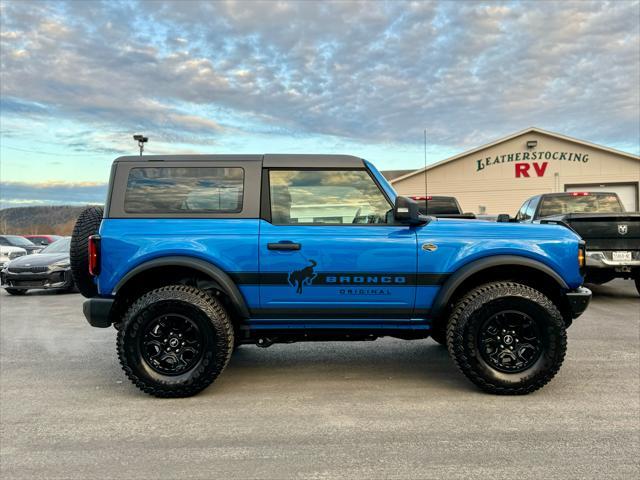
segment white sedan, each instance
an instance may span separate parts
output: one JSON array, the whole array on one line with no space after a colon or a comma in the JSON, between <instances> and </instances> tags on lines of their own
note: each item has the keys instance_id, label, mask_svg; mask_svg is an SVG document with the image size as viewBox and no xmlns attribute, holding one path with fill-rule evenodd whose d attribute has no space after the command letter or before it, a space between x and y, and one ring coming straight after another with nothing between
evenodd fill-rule
<instances>
[{"instance_id":1,"label":"white sedan","mask_svg":"<svg viewBox=\"0 0 640 480\"><path fill-rule=\"evenodd\" d=\"M0 245L0 270L7 263L12 260L19 257L23 256L27 254L27 252L24 248L12 246L8 246Z\"/></svg>"}]
</instances>

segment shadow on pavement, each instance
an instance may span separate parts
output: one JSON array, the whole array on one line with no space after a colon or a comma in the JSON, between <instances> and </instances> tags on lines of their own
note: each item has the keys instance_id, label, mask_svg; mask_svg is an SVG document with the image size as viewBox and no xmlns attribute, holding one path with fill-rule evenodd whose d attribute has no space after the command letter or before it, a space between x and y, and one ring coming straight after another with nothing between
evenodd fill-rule
<instances>
[{"instance_id":1,"label":"shadow on pavement","mask_svg":"<svg viewBox=\"0 0 640 480\"><path fill-rule=\"evenodd\" d=\"M594 297L623 298L628 298L639 299L640 297L637 291L633 280L618 279L599 285L587 283L584 285L592 291Z\"/></svg>"},{"instance_id":2,"label":"shadow on pavement","mask_svg":"<svg viewBox=\"0 0 640 480\"><path fill-rule=\"evenodd\" d=\"M383 339L364 344L360 341L352 345L347 342L277 344L265 349L252 345L243 345L233 356L221 380L225 383L224 389L242 388L247 383L267 389L272 388L274 383L303 381L307 388L316 383L319 389L328 382L349 383L356 381L366 381L368 386L377 384L391 389L394 382L405 384L410 382L421 388L427 387L479 392L456 368L445 347L441 346L430 340L407 341Z\"/></svg>"}]
</instances>

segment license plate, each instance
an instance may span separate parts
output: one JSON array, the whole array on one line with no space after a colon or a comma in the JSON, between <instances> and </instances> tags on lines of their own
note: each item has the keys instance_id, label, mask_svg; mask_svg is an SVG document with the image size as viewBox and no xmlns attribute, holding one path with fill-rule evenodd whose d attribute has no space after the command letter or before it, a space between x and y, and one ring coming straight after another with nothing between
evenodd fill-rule
<instances>
[{"instance_id":1,"label":"license plate","mask_svg":"<svg viewBox=\"0 0 640 480\"><path fill-rule=\"evenodd\" d=\"M615 261L631 261L632 259L632 252L626 251L616 251L612 252L612 260Z\"/></svg>"}]
</instances>

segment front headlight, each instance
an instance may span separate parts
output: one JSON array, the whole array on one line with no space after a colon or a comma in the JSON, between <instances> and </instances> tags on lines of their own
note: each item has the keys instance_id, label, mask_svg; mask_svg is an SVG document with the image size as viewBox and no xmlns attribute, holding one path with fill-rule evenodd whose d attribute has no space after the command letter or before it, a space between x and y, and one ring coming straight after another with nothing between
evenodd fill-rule
<instances>
[{"instance_id":1,"label":"front headlight","mask_svg":"<svg viewBox=\"0 0 640 480\"><path fill-rule=\"evenodd\" d=\"M0 263L3 264L9 262L10 260L9 256L2 254L4 255L0 255Z\"/></svg>"},{"instance_id":2,"label":"front headlight","mask_svg":"<svg viewBox=\"0 0 640 480\"><path fill-rule=\"evenodd\" d=\"M70 266L69 260L61 260L50 265L49 267L50 269L65 268L69 268Z\"/></svg>"}]
</instances>

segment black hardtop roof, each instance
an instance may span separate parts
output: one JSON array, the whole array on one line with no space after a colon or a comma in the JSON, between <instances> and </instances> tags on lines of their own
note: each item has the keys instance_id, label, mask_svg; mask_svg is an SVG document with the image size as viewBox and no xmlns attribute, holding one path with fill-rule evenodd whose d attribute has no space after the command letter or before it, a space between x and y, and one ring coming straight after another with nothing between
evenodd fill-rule
<instances>
[{"instance_id":1,"label":"black hardtop roof","mask_svg":"<svg viewBox=\"0 0 640 480\"><path fill-rule=\"evenodd\" d=\"M115 159L114 163L129 162L158 162L162 161L173 162L205 162L209 161L222 162L262 162L263 166L268 168L275 167L330 167L363 168L363 159L351 155L327 154L272 154L256 155L234 154L189 154L187 155L154 155L132 156L123 156Z\"/></svg>"}]
</instances>

